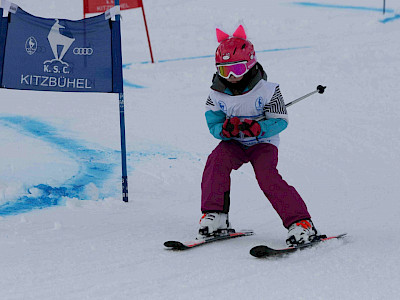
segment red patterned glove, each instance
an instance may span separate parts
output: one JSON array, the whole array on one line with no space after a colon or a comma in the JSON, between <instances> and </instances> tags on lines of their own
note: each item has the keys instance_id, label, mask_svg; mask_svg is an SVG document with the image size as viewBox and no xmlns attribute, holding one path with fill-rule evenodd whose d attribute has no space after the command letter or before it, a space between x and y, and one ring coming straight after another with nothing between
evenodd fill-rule
<instances>
[{"instance_id":1,"label":"red patterned glove","mask_svg":"<svg viewBox=\"0 0 400 300\"><path fill-rule=\"evenodd\" d=\"M246 137L257 137L261 132L261 127L259 123L257 121L253 120L245 119L239 126L239 130L243 132Z\"/></svg>"},{"instance_id":2,"label":"red patterned glove","mask_svg":"<svg viewBox=\"0 0 400 300\"><path fill-rule=\"evenodd\" d=\"M241 123L239 118L235 117L232 117L234 118L226 119L222 127L222 135L228 138L237 137L239 136L239 127Z\"/></svg>"}]
</instances>

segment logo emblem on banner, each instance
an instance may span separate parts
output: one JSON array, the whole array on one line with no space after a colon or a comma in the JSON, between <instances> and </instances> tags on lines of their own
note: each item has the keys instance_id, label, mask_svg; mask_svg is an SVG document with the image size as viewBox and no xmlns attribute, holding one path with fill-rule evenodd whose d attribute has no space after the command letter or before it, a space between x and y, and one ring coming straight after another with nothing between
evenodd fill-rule
<instances>
[{"instance_id":1,"label":"logo emblem on banner","mask_svg":"<svg viewBox=\"0 0 400 300\"><path fill-rule=\"evenodd\" d=\"M36 52L37 48L37 43L36 39L32 36L26 40L25 47L26 52L30 55L32 55Z\"/></svg>"},{"instance_id":2,"label":"logo emblem on banner","mask_svg":"<svg viewBox=\"0 0 400 300\"><path fill-rule=\"evenodd\" d=\"M43 63L44 65L44 72L49 73L58 73L69 74L71 71L70 65L62 60L64 56L67 52L75 40L75 38L64 35L60 32L60 29L65 29L65 26L60 25L57 18L55 24L52 26L47 38L50 44L54 57L55 58L51 60L47 60Z\"/></svg>"},{"instance_id":3,"label":"logo emblem on banner","mask_svg":"<svg viewBox=\"0 0 400 300\"><path fill-rule=\"evenodd\" d=\"M48 36L48 40L49 42L54 55L55 59L61 61L65 54L68 50L71 45L75 40L75 38L72 38L61 34L60 29L64 29L66 27L59 24L59 20L57 19L56 18L56 22L52 27ZM61 50L60 55L58 52L58 46L61 46Z\"/></svg>"},{"instance_id":4,"label":"logo emblem on banner","mask_svg":"<svg viewBox=\"0 0 400 300\"><path fill-rule=\"evenodd\" d=\"M93 54L93 48L74 48L73 50L73 54L76 55L85 55L89 56Z\"/></svg>"}]
</instances>

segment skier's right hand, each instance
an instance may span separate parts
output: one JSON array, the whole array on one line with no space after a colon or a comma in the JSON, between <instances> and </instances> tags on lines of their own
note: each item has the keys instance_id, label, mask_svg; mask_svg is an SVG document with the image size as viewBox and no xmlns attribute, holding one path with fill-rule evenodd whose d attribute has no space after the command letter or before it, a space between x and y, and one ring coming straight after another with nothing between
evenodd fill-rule
<instances>
[{"instance_id":1,"label":"skier's right hand","mask_svg":"<svg viewBox=\"0 0 400 300\"><path fill-rule=\"evenodd\" d=\"M240 131L242 131L245 137L257 137L261 132L261 128L260 124L256 121L254 120L246 119L238 126Z\"/></svg>"},{"instance_id":2,"label":"skier's right hand","mask_svg":"<svg viewBox=\"0 0 400 300\"><path fill-rule=\"evenodd\" d=\"M234 118L230 118L226 119L222 127L222 135L226 137L226 138L239 137L239 126L241 123L240 119L237 117L232 117Z\"/></svg>"}]
</instances>

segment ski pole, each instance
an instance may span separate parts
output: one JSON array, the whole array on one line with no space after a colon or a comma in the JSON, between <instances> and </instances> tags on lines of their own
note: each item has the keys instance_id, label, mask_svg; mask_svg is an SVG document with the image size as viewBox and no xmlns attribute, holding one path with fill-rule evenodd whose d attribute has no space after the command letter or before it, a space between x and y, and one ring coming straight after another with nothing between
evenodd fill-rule
<instances>
[{"instance_id":1,"label":"ski pole","mask_svg":"<svg viewBox=\"0 0 400 300\"><path fill-rule=\"evenodd\" d=\"M327 86L318 85L315 91L309 93L292 101L285 105L285 107L288 107L316 93L318 93L323 94L326 87ZM265 116L263 116L254 120L259 121L265 120Z\"/></svg>"},{"instance_id":2,"label":"ski pole","mask_svg":"<svg viewBox=\"0 0 400 300\"><path fill-rule=\"evenodd\" d=\"M288 107L308 97L316 93L318 93L323 94L326 87L327 86L318 85L315 91L314 91L296 99L285 105L287 107Z\"/></svg>"}]
</instances>

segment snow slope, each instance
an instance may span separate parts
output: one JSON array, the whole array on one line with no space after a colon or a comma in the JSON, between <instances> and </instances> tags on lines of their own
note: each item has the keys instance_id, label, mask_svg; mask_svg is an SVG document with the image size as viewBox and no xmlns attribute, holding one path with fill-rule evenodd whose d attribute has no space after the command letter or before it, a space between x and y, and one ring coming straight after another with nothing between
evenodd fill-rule
<instances>
[{"instance_id":1,"label":"snow slope","mask_svg":"<svg viewBox=\"0 0 400 300\"><path fill-rule=\"evenodd\" d=\"M140 10L123 11L122 27L130 203L121 201L118 102L116 95L59 93L0 90L0 299L205 299L397 299L400 292L398 267L400 238L395 234L400 230L399 179L399 130L400 92L398 81L400 66L398 33L400 21L395 1L386 1L388 13L382 16L380 1L322 0L308 4L298 1L243 1L145 0L144 5L156 64L151 64ZM263 243L276 247L283 246L287 234L277 215L258 187L250 165L246 165L232 173L231 208L230 218L235 228L254 228L256 235L211 245L185 252L173 252L163 249L163 242L170 239L189 240L195 235L200 217L200 185L203 168L208 155L218 143L209 133L204 118L204 105L214 69L213 56L216 46L215 27L231 32L241 23L245 25L249 38L255 45L258 59L267 71L269 80L278 83L287 102L312 91L319 83L327 86L325 94L314 96L289 108L290 125L281 135L279 170L285 179L296 188L305 200L319 230L327 234L348 233L346 241L334 241L280 260L258 260L248 254L250 247ZM47 0L43 1L13 0L24 9L37 16L77 19L82 18L82 1Z\"/></svg>"}]
</instances>

